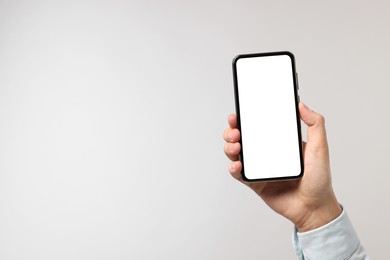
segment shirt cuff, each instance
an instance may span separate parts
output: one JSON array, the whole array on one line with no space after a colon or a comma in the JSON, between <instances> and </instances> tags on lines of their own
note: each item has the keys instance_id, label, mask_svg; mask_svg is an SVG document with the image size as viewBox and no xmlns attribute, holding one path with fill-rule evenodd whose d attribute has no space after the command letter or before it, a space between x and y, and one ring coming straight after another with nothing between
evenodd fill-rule
<instances>
[{"instance_id":1,"label":"shirt cuff","mask_svg":"<svg viewBox=\"0 0 390 260\"><path fill-rule=\"evenodd\" d=\"M340 216L331 222L319 228L306 232L301 233L294 229L293 242L298 258L307 260L314 259L330 260L339 259L345 259L352 255L357 249L360 243L358 237L344 209Z\"/></svg>"}]
</instances>

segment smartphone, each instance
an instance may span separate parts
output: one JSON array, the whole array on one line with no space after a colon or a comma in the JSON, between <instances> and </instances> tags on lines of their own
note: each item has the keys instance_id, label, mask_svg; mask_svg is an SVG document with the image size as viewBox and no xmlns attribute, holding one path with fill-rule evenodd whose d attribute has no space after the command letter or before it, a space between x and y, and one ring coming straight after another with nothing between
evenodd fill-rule
<instances>
[{"instance_id":1,"label":"smartphone","mask_svg":"<svg viewBox=\"0 0 390 260\"><path fill-rule=\"evenodd\" d=\"M243 180L250 182L255 181L275 181L300 179L303 175L304 169L299 109L298 80L295 65L295 57L290 51L264 53L246 54L236 56L233 61L233 70L235 101L238 127L241 133L241 149L240 158L243 168L241 173Z\"/></svg>"}]
</instances>

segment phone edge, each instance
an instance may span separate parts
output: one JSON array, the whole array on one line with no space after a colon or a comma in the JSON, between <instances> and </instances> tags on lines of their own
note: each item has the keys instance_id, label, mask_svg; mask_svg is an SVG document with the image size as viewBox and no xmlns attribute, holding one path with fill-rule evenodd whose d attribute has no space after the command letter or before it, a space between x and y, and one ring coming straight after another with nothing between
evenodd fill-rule
<instances>
[{"instance_id":1,"label":"phone edge","mask_svg":"<svg viewBox=\"0 0 390 260\"><path fill-rule=\"evenodd\" d=\"M300 180L304 174L304 169L303 150L302 143L301 122L299 108L299 98L298 89L297 74L295 62L295 57L293 53L289 51L277 51L273 52L255 53L242 54L236 55L233 59L232 63L233 77L233 82L235 102L235 106L237 121L237 129L241 132L240 106L239 105L238 81L237 76L237 67L236 67L238 60L242 58L246 58L264 56L287 55L290 57L292 65L293 73L294 94L298 136L301 171L299 175L294 176L278 177L269 178L253 179L249 179L245 176L244 159L242 139L241 136L239 141L241 148L239 158L242 164L241 177L246 182L266 182L289 181Z\"/></svg>"}]
</instances>

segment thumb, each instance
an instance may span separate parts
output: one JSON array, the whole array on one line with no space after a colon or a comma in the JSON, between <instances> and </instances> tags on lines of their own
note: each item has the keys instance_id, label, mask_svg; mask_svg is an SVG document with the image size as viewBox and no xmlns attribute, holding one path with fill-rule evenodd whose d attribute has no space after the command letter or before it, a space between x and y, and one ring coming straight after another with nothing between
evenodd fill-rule
<instances>
[{"instance_id":1,"label":"thumb","mask_svg":"<svg viewBox=\"0 0 390 260\"><path fill-rule=\"evenodd\" d=\"M304 103L300 102L299 105L300 116L303 122L308 126L307 135L307 142L309 143L314 142L323 144L327 145L326 135L325 124L325 120L323 116L313 111L307 107Z\"/></svg>"}]
</instances>

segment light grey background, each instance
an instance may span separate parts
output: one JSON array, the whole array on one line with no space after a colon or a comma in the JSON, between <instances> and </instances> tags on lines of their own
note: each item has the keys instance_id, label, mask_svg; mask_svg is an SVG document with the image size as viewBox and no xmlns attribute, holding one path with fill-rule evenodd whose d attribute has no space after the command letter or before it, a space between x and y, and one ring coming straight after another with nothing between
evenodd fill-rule
<instances>
[{"instance_id":1,"label":"light grey background","mask_svg":"<svg viewBox=\"0 0 390 260\"><path fill-rule=\"evenodd\" d=\"M255 194L229 176L227 169L228 162L223 153L222 135L228 114L234 111L231 63L232 57L239 53L288 50L295 54L300 78L301 97L310 107L326 116L335 189L339 200L344 204L364 245L373 259L389 259L388 241L390 212L389 202L390 106L390 65L389 2L385 1L91 1L2 1L0 5L0 259L296 259L290 240L292 227L290 223L267 208Z\"/></svg>"}]
</instances>

